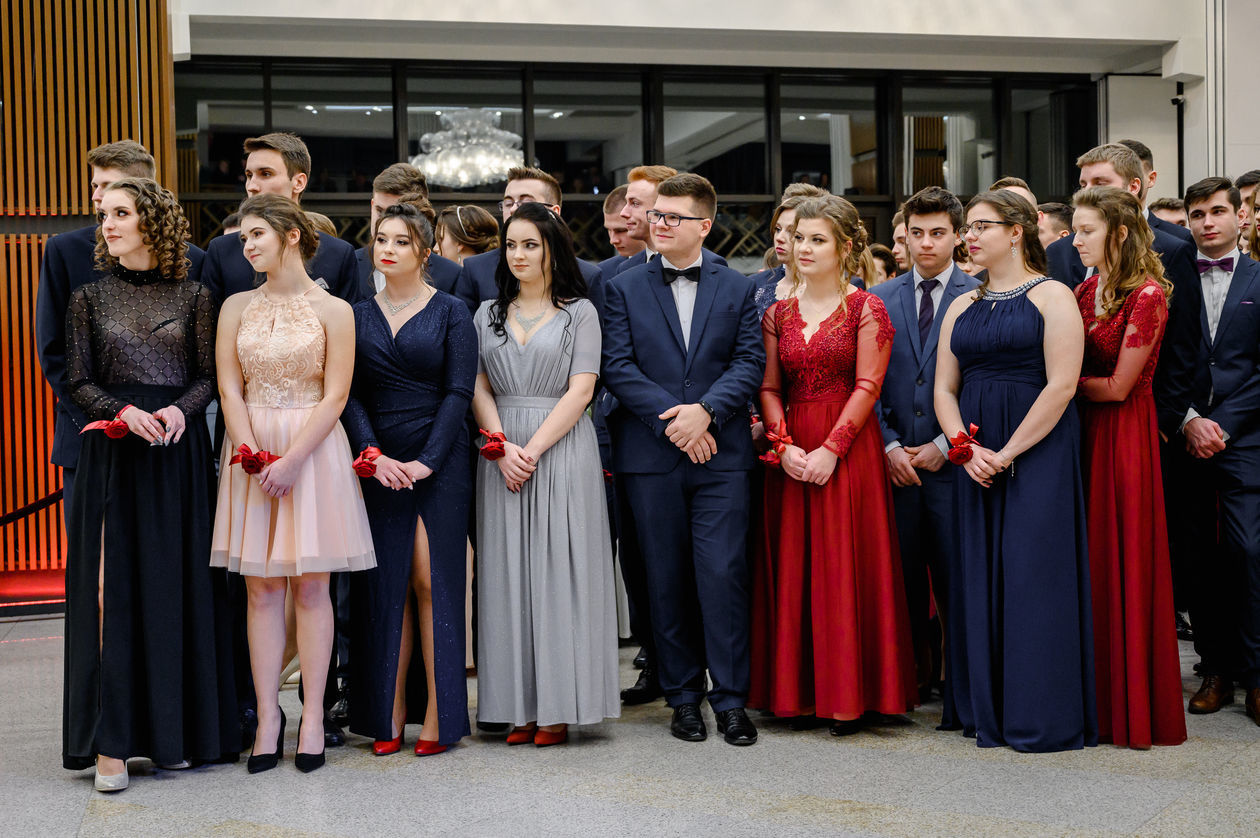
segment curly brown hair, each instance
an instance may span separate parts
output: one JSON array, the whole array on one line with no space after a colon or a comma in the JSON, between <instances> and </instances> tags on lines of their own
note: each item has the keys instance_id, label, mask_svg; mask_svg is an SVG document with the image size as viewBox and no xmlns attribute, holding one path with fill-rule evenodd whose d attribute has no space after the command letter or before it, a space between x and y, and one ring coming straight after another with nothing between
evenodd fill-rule
<instances>
[{"instance_id":1,"label":"curly brown hair","mask_svg":"<svg viewBox=\"0 0 1260 838\"><path fill-rule=\"evenodd\" d=\"M862 277L864 281L873 280L875 273L874 260L869 250L870 238L858 211L851 202L841 196L829 195L822 198L808 198L796 208L795 221L792 228L793 236L801 220L819 219L828 223L835 238L837 255L841 258L841 274L838 280L838 289L845 295L853 276ZM802 282L794 250L793 255L793 294ZM846 257L844 246L851 243L852 247Z\"/></svg>"},{"instance_id":2,"label":"curly brown hair","mask_svg":"<svg viewBox=\"0 0 1260 838\"><path fill-rule=\"evenodd\" d=\"M1128 191L1108 186L1093 186L1078 191L1073 198L1075 208L1088 208L1098 212L1107 228L1105 242L1107 251L1106 264L1100 267L1106 270L1107 278L1102 287L1099 302L1103 310L1103 319L1112 317L1122 309L1129 295L1151 279L1157 281L1167 301L1172 296L1173 286L1165 276L1161 260L1153 249L1154 235L1146 220L1146 215L1137 197ZM1121 228L1128 232L1122 240Z\"/></svg>"},{"instance_id":3,"label":"curly brown hair","mask_svg":"<svg viewBox=\"0 0 1260 838\"><path fill-rule=\"evenodd\" d=\"M139 219L139 227L144 245L150 249L157 262L157 268L166 279L183 280L187 278L191 263L187 257L189 225L180 205L172 193L150 178L127 177L114 182L106 187L105 193L120 190L129 193ZM106 273L111 272L118 263L118 259L110 255L101 229L98 224L94 254L96 269Z\"/></svg>"}]
</instances>

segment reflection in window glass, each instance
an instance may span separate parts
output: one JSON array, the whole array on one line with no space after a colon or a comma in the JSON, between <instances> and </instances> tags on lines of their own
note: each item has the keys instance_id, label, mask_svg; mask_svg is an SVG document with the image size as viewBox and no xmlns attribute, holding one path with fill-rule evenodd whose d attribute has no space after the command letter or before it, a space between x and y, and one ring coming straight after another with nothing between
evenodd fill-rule
<instances>
[{"instance_id":1,"label":"reflection in window glass","mask_svg":"<svg viewBox=\"0 0 1260 838\"><path fill-rule=\"evenodd\" d=\"M597 80L575 80L571 76L551 77L539 75L534 80L534 115L535 149L539 167L556 176L565 193L604 194L624 182L628 170L643 163L641 84L636 77L621 79L602 76Z\"/></svg>"},{"instance_id":2,"label":"reflection in window glass","mask_svg":"<svg viewBox=\"0 0 1260 838\"><path fill-rule=\"evenodd\" d=\"M177 63L175 77L176 105L175 118L179 152L178 159L180 193L221 191L244 194L242 144L246 138L262 133L265 122L263 106L263 80L260 68L244 73L216 67L203 67L194 72L181 72Z\"/></svg>"},{"instance_id":3,"label":"reflection in window glass","mask_svg":"<svg viewBox=\"0 0 1260 838\"><path fill-rule=\"evenodd\" d=\"M272 125L274 131L290 131L302 137L311 153L312 171L307 191L311 193L346 192L370 192L372 178L395 160L393 133L392 84L387 69L369 75L363 71L340 73L331 71L309 72L297 67L276 67L272 77Z\"/></svg>"},{"instance_id":4,"label":"reflection in window glass","mask_svg":"<svg viewBox=\"0 0 1260 838\"><path fill-rule=\"evenodd\" d=\"M664 133L665 163L681 171L693 171L708 178L721 194L761 194L767 192L765 101L765 86L759 81L738 83L722 82L666 81L664 85Z\"/></svg>"},{"instance_id":5,"label":"reflection in window glass","mask_svg":"<svg viewBox=\"0 0 1260 838\"><path fill-rule=\"evenodd\" d=\"M781 125L782 167L785 183L803 182L822 187L841 195L870 195L878 192L875 102L874 85L783 84L781 88Z\"/></svg>"},{"instance_id":6,"label":"reflection in window glass","mask_svg":"<svg viewBox=\"0 0 1260 838\"><path fill-rule=\"evenodd\" d=\"M997 167L995 125L991 89L987 84L982 86L945 85L934 87L905 87L903 92L904 134L904 194L910 195L927 186L942 186L960 196L969 196L983 190L998 177Z\"/></svg>"},{"instance_id":7,"label":"reflection in window glass","mask_svg":"<svg viewBox=\"0 0 1260 838\"><path fill-rule=\"evenodd\" d=\"M497 157L511 156L515 166L524 162L520 146L523 124L520 77L516 75L480 75L467 73L456 76L417 73L410 76L407 83L408 156L429 174L432 192L451 191L501 193L506 179L506 165L500 164L487 168L477 154L488 150ZM420 155L440 152L443 157L427 162L441 165L442 175L436 176ZM430 146L424 147L421 142L428 135ZM461 133L462 126L469 126L472 130ZM432 142L438 139L443 141L440 148Z\"/></svg>"}]
</instances>

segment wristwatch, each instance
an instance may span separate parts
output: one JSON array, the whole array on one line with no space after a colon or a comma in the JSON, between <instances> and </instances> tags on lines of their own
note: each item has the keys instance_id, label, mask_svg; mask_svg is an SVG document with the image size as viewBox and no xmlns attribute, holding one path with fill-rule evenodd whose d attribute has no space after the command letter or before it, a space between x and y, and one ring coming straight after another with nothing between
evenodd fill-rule
<instances>
[{"instance_id":1,"label":"wristwatch","mask_svg":"<svg viewBox=\"0 0 1260 838\"><path fill-rule=\"evenodd\" d=\"M710 418L710 424L708 431L715 436L717 435L718 431L716 417L716 412L713 407L703 400L698 403L708 414Z\"/></svg>"}]
</instances>

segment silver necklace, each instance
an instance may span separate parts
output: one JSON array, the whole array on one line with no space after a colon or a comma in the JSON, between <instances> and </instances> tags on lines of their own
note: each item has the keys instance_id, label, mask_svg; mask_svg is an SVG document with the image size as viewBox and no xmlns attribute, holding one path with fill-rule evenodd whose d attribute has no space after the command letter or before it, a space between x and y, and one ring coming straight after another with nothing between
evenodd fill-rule
<instances>
[{"instance_id":1,"label":"silver necklace","mask_svg":"<svg viewBox=\"0 0 1260 838\"><path fill-rule=\"evenodd\" d=\"M1016 298L1026 293L1029 289L1045 280L1045 277L1038 277L1028 281L1013 289L1000 292L991 290L987 290L984 295L984 299L992 301L1004 301Z\"/></svg>"},{"instance_id":2,"label":"silver necklace","mask_svg":"<svg viewBox=\"0 0 1260 838\"><path fill-rule=\"evenodd\" d=\"M536 317L527 317L523 316L521 307L517 303L514 313L514 318L525 334L528 334L534 326L535 326L546 316L547 312L545 308Z\"/></svg>"},{"instance_id":3,"label":"silver necklace","mask_svg":"<svg viewBox=\"0 0 1260 838\"><path fill-rule=\"evenodd\" d=\"M391 315L395 315L410 305L422 296L426 291L422 288L416 295L404 302L396 305L390 301L388 293L382 293L382 298L385 305Z\"/></svg>"}]
</instances>

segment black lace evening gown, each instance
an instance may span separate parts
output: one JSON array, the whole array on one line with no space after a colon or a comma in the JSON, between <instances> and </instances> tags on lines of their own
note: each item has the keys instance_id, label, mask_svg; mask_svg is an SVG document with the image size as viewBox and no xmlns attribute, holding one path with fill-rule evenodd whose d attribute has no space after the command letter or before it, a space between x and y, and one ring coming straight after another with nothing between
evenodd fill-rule
<instances>
[{"instance_id":1,"label":"black lace evening gown","mask_svg":"<svg viewBox=\"0 0 1260 838\"><path fill-rule=\"evenodd\" d=\"M135 272L117 266L110 277L82 286L70 298L67 319L67 377L70 396L91 420L110 420L128 403L150 412L172 404L183 410L187 427L179 443L152 447L136 434L113 440L99 429L84 433L76 490L66 518L68 546L63 723L63 765L72 771L92 766L98 753L123 759L144 755L161 765L235 758L239 737L223 571L209 568L214 471L204 411L215 393L214 335L218 310L208 290L196 282L167 280L157 271ZM98 576L102 554L105 566L103 628L98 629Z\"/></svg>"}]
</instances>

